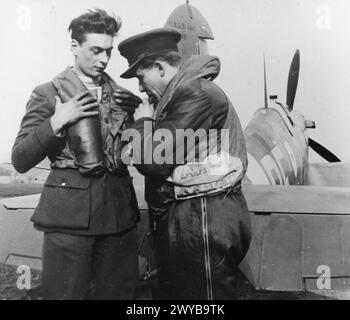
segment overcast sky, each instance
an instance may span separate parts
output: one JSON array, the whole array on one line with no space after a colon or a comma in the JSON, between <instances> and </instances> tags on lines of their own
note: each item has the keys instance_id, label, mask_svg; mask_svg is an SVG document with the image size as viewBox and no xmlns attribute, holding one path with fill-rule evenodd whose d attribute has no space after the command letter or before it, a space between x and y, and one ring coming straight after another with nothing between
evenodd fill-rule
<instances>
[{"instance_id":1,"label":"overcast sky","mask_svg":"<svg viewBox=\"0 0 350 320\"><path fill-rule=\"evenodd\" d=\"M294 107L308 118L316 121L317 129L309 133L311 136L329 148L345 161L350 161L350 138L348 126L350 111L350 0L191 0L191 4L198 8L210 23L215 39L209 43L211 53L219 56L222 62L222 71L217 81L224 89L234 104L244 127L256 109L263 106L263 52L266 56L269 94L276 94L285 103L288 72L292 57L298 47L301 52L301 68L299 86ZM100 7L121 16L123 20L123 27L116 41L118 43L127 37L153 28L162 27L170 14L176 7L184 3L184 0L129 0L125 1L109 0L13 0L2 3L2 16L0 20L1 49L0 54L1 67L0 90L0 162L10 160L10 151L25 110L25 105L33 88L39 84L50 80L73 61L69 48L70 41L67 28L71 20L89 8ZM107 71L122 85L137 92L136 80L120 80L119 76L125 69L127 64L116 49Z\"/></svg>"}]
</instances>

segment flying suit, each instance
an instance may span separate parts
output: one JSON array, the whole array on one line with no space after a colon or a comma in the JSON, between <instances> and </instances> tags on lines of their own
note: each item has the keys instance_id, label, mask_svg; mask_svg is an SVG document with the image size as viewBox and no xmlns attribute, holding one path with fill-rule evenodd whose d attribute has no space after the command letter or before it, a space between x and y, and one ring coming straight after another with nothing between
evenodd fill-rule
<instances>
[{"instance_id":1,"label":"flying suit","mask_svg":"<svg viewBox=\"0 0 350 320\"><path fill-rule=\"evenodd\" d=\"M139 138L135 138L131 144L132 157L141 161L135 161L135 166L146 178L146 197L150 210L150 218L156 264L158 269L155 299L234 299L238 266L248 250L251 237L251 227L246 202L241 190L241 182L247 169L247 156L243 132L237 115L231 103L221 88L211 81L219 74L220 64L218 58L206 56L193 56L182 64L177 74L169 84L156 109L155 119L147 118L140 119L131 126L140 133ZM194 144L189 143L190 133L189 129L199 134ZM169 138L169 131L174 140L163 143L159 137L163 133ZM155 159L162 148L163 163ZM152 127L152 132L146 128ZM151 163L147 159L154 159Z\"/></svg>"}]
</instances>

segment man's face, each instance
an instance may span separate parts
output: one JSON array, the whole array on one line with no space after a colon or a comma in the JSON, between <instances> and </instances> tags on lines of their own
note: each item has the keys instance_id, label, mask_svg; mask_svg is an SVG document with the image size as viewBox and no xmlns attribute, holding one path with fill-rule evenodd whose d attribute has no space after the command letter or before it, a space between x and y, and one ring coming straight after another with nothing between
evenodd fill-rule
<instances>
[{"instance_id":1,"label":"man's face","mask_svg":"<svg viewBox=\"0 0 350 320\"><path fill-rule=\"evenodd\" d=\"M153 66L149 68L145 68L139 67L136 72L136 76L139 81L139 88L140 92L145 92L151 100L155 103L160 101L166 87L166 82L165 84L164 79L161 75L161 71L157 67Z\"/></svg>"},{"instance_id":2,"label":"man's face","mask_svg":"<svg viewBox=\"0 0 350 320\"><path fill-rule=\"evenodd\" d=\"M72 40L72 51L75 58L75 67L77 71L83 75L87 76L91 78L96 78L100 76L107 66L110 59L113 48L113 43L114 39L112 35L90 33L85 35L85 41L80 45L76 40Z\"/></svg>"}]
</instances>

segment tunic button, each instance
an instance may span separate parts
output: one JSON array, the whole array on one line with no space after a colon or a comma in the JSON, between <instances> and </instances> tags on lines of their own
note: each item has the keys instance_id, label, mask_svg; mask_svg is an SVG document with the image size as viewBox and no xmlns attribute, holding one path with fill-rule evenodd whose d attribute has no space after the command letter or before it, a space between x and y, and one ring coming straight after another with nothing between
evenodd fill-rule
<instances>
[{"instance_id":1,"label":"tunic button","mask_svg":"<svg viewBox=\"0 0 350 320\"><path fill-rule=\"evenodd\" d=\"M64 183L63 181L61 184L62 187L65 187L66 185L65 181Z\"/></svg>"}]
</instances>

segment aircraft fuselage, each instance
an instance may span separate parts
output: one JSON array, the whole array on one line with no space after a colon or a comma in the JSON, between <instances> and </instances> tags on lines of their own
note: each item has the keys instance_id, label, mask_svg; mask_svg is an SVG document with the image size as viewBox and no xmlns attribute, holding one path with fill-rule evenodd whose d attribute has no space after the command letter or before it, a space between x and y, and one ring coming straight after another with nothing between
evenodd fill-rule
<instances>
[{"instance_id":1,"label":"aircraft fuselage","mask_svg":"<svg viewBox=\"0 0 350 320\"><path fill-rule=\"evenodd\" d=\"M305 176L305 172L308 162L308 138L306 132L305 122L303 116L293 111L289 112L282 106L277 103L274 106L257 110L244 132L247 146L249 166L248 167L247 177L249 181L255 184L290 185L300 185L304 184Z\"/></svg>"}]
</instances>

